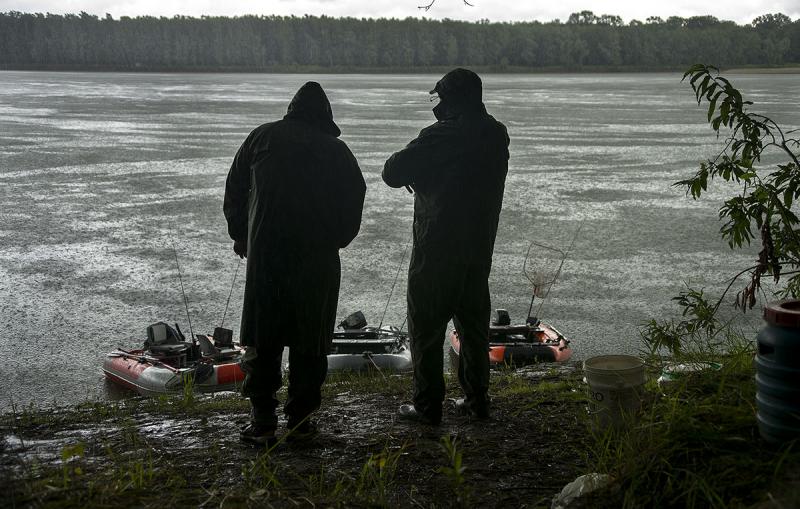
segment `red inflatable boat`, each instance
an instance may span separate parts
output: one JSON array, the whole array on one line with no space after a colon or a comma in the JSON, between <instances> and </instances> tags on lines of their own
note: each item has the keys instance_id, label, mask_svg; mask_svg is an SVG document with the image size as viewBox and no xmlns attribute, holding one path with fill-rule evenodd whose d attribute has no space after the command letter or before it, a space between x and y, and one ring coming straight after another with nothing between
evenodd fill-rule
<instances>
[{"instance_id":1,"label":"red inflatable boat","mask_svg":"<svg viewBox=\"0 0 800 509\"><path fill-rule=\"evenodd\" d=\"M246 376L238 364L244 351L232 342L232 331L225 329L216 329L214 336L196 334L195 341L187 342L181 333L162 323L148 327L148 338L143 348L129 351L120 349L108 354L103 364L103 371L109 381L135 391L143 395L153 395L183 392L187 386L199 392L211 392L238 389Z\"/></svg>"},{"instance_id":2,"label":"red inflatable boat","mask_svg":"<svg viewBox=\"0 0 800 509\"><path fill-rule=\"evenodd\" d=\"M504 365L517 366L545 362L563 362L568 360L572 354L569 341L555 328L536 319L529 319L525 325L510 325L510 320L506 311L501 309L496 311L496 316L489 328L489 359L491 365ZM450 353L452 365L457 366L460 349L460 340L458 331L454 329L450 335Z\"/></svg>"}]
</instances>

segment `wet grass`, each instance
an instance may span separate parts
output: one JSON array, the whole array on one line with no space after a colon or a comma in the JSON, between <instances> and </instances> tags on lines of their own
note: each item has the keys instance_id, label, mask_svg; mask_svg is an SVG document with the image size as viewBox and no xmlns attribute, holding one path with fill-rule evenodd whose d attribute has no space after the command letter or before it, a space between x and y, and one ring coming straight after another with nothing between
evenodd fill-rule
<instances>
[{"instance_id":1,"label":"wet grass","mask_svg":"<svg viewBox=\"0 0 800 509\"><path fill-rule=\"evenodd\" d=\"M472 422L448 409L440 427L422 426L395 421L396 407L410 397L410 376L376 372L363 374L332 375L325 386L323 407L316 417L322 432L315 440L297 443L282 439L272 449L255 448L239 443L238 430L248 419L249 404L234 394L209 396L201 395L129 399L118 402L90 403L56 411L28 408L3 415L0 424L0 447L4 448L0 465L0 489L10 493L13 506L76 507L142 506L213 507L314 506L353 507L546 505L565 479L570 479L584 471L576 447L564 447L539 438L548 426L538 422L535 411L520 412L514 407L526 401L560 400L563 392L545 383L542 391L521 389L536 386L541 380L523 378L510 371L492 376L496 399L493 422ZM568 434L585 437L584 428L567 414ZM448 375L448 396L459 397L457 383ZM571 415L578 409L568 396ZM285 423L281 421L281 436L286 437Z\"/></svg>"},{"instance_id":2,"label":"wet grass","mask_svg":"<svg viewBox=\"0 0 800 509\"><path fill-rule=\"evenodd\" d=\"M759 438L755 420L752 351L745 350L718 359L723 369L692 373L666 385L648 384L644 412L623 431L594 432L586 413L586 389L576 365L498 370L491 377L492 421L475 423L447 408L441 427L420 426L395 420L396 407L410 397L410 375L379 373L332 375L325 386L322 409L315 415L322 434L310 441L290 443L282 420L279 443L269 449L249 447L238 440L238 429L248 421L248 403L235 394L134 398L118 402L90 403L56 411L28 408L3 415L0 426L0 487L7 495L5 505L45 507L267 507L271 506L378 507L549 507L553 495L579 475L591 472L610 473L615 482L578 503L577 507L799 507L800 446L769 447ZM448 398L461 395L455 380L447 376Z\"/></svg>"},{"instance_id":3,"label":"wet grass","mask_svg":"<svg viewBox=\"0 0 800 509\"><path fill-rule=\"evenodd\" d=\"M400 374L374 370L364 372L342 373L330 373L323 388L323 397L333 396L348 391L355 393L373 393L377 391L385 394L394 396L404 394L408 391L409 383L408 374Z\"/></svg>"}]
</instances>

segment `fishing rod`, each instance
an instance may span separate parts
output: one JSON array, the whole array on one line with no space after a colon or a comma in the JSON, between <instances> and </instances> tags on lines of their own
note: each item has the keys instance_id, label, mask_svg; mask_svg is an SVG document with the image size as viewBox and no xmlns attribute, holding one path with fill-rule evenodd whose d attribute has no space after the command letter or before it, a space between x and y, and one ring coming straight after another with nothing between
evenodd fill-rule
<instances>
[{"instance_id":1,"label":"fishing rod","mask_svg":"<svg viewBox=\"0 0 800 509\"><path fill-rule=\"evenodd\" d=\"M180 286L186 311L187 319L190 329L190 336L193 343L194 343L195 339L191 320L188 305L188 299L184 289L184 286L182 280L182 275L178 258L178 256L174 241L174 237L170 234L171 240L171 244L174 256L176 263L177 270L179 278Z\"/></svg>"},{"instance_id":2,"label":"fishing rod","mask_svg":"<svg viewBox=\"0 0 800 509\"><path fill-rule=\"evenodd\" d=\"M404 260L411 242L410 239L406 244L398 266L394 280L382 315L378 328L379 329L381 328L387 311L389 306L392 295L399 276L400 271L402 268Z\"/></svg>"},{"instance_id":3,"label":"fishing rod","mask_svg":"<svg viewBox=\"0 0 800 509\"><path fill-rule=\"evenodd\" d=\"M219 328L222 328L224 324L224 320L228 309L232 294L238 274L239 269L241 264L241 259L238 259L233 279L230 290L220 324Z\"/></svg>"}]
</instances>

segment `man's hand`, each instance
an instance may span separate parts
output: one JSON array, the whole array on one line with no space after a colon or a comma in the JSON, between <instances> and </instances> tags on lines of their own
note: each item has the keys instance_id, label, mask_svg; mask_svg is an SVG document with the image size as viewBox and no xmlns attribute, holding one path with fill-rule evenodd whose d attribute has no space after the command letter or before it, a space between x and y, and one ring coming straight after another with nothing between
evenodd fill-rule
<instances>
[{"instance_id":1,"label":"man's hand","mask_svg":"<svg viewBox=\"0 0 800 509\"><path fill-rule=\"evenodd\" d=\"M233 247L233 251L241 258L245 258L247 255L247 240L243 241L234 241Z\"/></svg>"}]
</instances>

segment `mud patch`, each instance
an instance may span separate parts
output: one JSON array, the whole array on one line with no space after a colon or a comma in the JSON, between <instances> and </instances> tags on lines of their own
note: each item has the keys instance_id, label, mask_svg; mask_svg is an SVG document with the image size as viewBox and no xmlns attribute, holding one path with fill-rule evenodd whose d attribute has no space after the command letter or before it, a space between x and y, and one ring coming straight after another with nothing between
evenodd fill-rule
<instances>
[{"instance_id":1,"label":"mud patch","mask_svg":"<svg viewBox=\"0 0 800 509\"><path fill-rule=\"evenodd\" d=\"M198 397L192 404L180 399L130 399L52 413L31 410L3 416L0 463L0 488L10 494L15 505L57 505L64 507L111 505L149 505L159 502L184 507L211 503L218 507L278 505L434 506L469 505L484 507L545 507L555 492L584 470L584 441L586 434L580 376L575 367L547 367L492 374L493 419L476 422L455 414L451 399L446 404L442 425L433 427L396 420L397 407L410 396L410 376L357 375L333 377L325 390L322 409L314 416L321 432L315 438L301 442L288 441L284 419L279 424L279 443L270 450L241 444L237 433L248 420L248 403L235 394ZM456 382L448 380L448 398L461 395ZM456 456L464 471L456 475L453 470ZM552 381L562 384L556 391Z\"/></svg>"}]
</instances>

